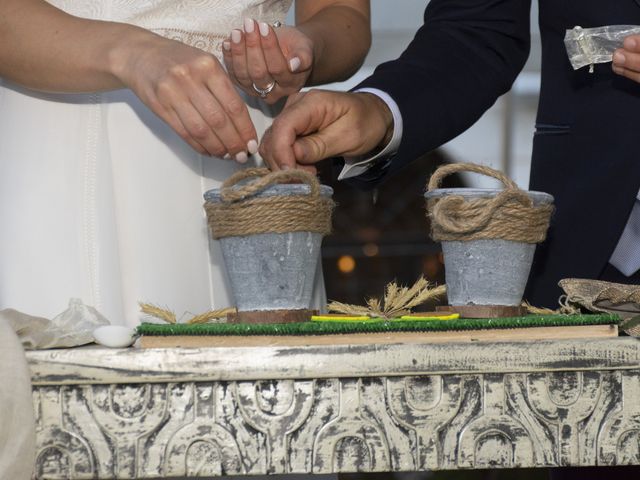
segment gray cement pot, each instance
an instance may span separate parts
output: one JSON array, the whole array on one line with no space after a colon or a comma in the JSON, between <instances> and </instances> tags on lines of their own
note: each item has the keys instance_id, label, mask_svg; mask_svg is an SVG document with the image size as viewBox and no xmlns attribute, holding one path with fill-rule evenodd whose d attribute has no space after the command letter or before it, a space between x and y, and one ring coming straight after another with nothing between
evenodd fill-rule
<instances>
[{"instance_id":1,"label":"gray cement pot","mask_svg":"<svg viewBox=\"0 0 640 480\"><path fill-rule=\"evenodd\" d=\"M289 233L266 233L243 236L233 236L220 239L223 256L231 285L236 308L241 312L257 311L310 309L315 276L320 254L322 234L309 232L291 232ZM309 185L297 184L279 184L268 187L255 196L264 197L282 195L308 195L310 190ZM204 197L207 202L220 202L220 189L213 189L205 193ZM322 185L320 191L321 196L330 197L334 191L329 187Z\"/></svg>"},{"instance_id":2,"label":"gray cement pot","mask_svg":"<svg viewBox=\"0 0 640 480\"><path fill-rule=\"evenodd\" d=\"M473 305L495 305L516 306L521 304L524 291L530 270L536 245L534 244L498 239L481 239L468 241L443 241L442 246L445 264L445 273L449 306ZM440 198L450 195L457 195L466 198L489 198L494 197L503 190L495 189L452 188L448 189L436 189L425 193L426 200ZM553 203L553 197L547 193L531 191L527 193L535 205L549 204Z\"/></svg>"}]
</instances>

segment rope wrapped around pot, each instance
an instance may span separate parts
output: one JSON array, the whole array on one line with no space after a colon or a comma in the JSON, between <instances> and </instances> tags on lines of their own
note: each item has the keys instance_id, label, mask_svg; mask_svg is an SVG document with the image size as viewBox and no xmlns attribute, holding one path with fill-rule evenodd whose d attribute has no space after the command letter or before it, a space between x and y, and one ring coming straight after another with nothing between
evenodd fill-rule
<instances>
[{"instance_id":1,"label":"rope wrapped around pot","mask_svg":"<svg viewBox=\"0 0 640 480\"><path fill-rule=\"evenodd\" d=\"M315 176L302 170L292 170L272 172L265 168L253 168L242 170L233 175L222 184L220 191L220 202L206 201L205 206L209 228L215 239L233 236L242 236L265 233L281 233L307 231L325 235L331 232L331 219L334 203L331 199L321 195L319 182ZM303 183L309 186L309 194L299 195L281 195L260 197L256 195L273 185L283 183ZM243 184L239 183L252 177L256 179Z\"/></svg>"},{"instance_id":2,"label":"rope wrapped around pot","mask_svg":"<svg viewBox=\"0 0 640 480\"><path fill-rule=\"evenodd\" d=\"M489 167L478 165L461 163L443 166L434 173L428 183L428 192L438 189L445 176L460 172L474 172L495 178L505 185L505 189L492 198L465 198L459 195L450 195L440 198L428 199L427 204L427 211L431 221L431 237L437 241L467 241L481 239L500 239L528 243L538 243L545 240L551 216L554 208L552 204L534 205L532 199L510 179L500 172Z\"/></svg>"}]
</instances>

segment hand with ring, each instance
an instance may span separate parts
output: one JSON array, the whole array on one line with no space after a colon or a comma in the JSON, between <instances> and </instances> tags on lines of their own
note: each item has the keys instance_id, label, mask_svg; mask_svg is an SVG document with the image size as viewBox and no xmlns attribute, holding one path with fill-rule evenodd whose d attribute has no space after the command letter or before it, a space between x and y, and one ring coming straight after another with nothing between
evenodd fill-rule
<instances>
[{"instance_id":1,"label":"hand with ring","mask_svg":"<svg viewBox=\"0 0 640 480\"><path fill-rule=\"evenodd\" d=\"M244 19L244 30L233 30L230 37L223 42L224 61L231 79L236 83L249 95L260 97L270 104L277 102L281 98L297 92L305 85L311 73L313 62L313 41L297 28L284 26L275 28L263 22L257 22L252 19Z\"/></svg>"}]
</instances>

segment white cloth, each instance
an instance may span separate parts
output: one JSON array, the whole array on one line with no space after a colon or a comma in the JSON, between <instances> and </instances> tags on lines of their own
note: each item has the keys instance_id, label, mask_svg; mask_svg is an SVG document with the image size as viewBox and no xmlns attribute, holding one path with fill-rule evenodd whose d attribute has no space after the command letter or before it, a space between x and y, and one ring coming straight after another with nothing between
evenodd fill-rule
<instances>
[{"instance_id":1,"label":"white cloth","mask_svg":"<svg viewBox=\"0 0 640 480\"><path fill-rule=\"evenodd\" d=\"M610 259L610 263L628 278L640 269L640 191L637 196L629 218L617 245Z\"/></svg>"},{"instance_id":2,"label":"white cloth","mask_svg":"<svg viewBox=\"0 0 640 480\"><path fill-rule=\"evenodd\" d=\"M152 31L166 37L178 40L217 55L220 53L220 43L228 36L233 28L242 28L244 18L251 18L272 24L276 21L283 22L293 0L46 0L51 4L75 16L99 20L113 21L132 24Z\"/></svg>"},{"instance_id":3,"label":"white cloth","mask_svg":"<svg viewBox=\"0 0 640 480\"><path fill-rule=\"evenodd\" d=\"M383 91L373 88L363 88L354 91L374 94L384 101L392 113L393 121L393 132L392 137L387 145L379 152L374 155L366 155L362 157L357 157L345 158L345 164L338 177L339 181L361 175L374 165L377 161L381 161L390 157L396 154L402 138L403 128L403 122L401 113L397 104L390 95Z\"/></svg>"},{"instance_id":4,"label":"white cloth","mask_svg":"<svg viewBox=\"0 0 640 480\"><path fill-rule=\"evenodd\" d=\"M30 480L35 462L35 422L31 389L30 374L21 344L9 323L4 319L0 317L0 479L23 480Z\"/></svg>"},{"instance_id":5,"label":"white cloth","mask_svg":"<svg viewBox=\"0 0 640 480\"><path fill-rule=\"evenodd\" d=\"M6 82L0 86L0 309L11 308L48 319L65 309L70 297L95 307L113 323L136 325L140 318L138 301L153 302L173 309L179 316L184 312L197 313L233 305L218 243L209 239L201 194L219 184L240 167L232 161L199 156L128 90L83 95L37 94ZM219 54L217 43L234 28L241 28L244 17L265 21L283 21L292 0L57 0L50 2L75 15L134 23ZM256 98L247 98L252 119L260 135L270 123L274 111ZM319 281L315 305L323 303L323 292Z\"/></svg>"}]
</instances>

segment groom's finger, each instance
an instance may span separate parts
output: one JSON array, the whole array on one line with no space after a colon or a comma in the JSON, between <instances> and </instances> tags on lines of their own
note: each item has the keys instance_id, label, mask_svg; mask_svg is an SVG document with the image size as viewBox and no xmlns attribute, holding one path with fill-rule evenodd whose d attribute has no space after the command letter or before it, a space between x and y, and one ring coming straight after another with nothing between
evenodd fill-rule
<instances>
[{"instance_id":1,"label":"groom's finger","mask_svg":"<svg viewBox=\"0 0 640 480\"><path fill-rule=\"evenodd\" d=\"M260 151L263 158L273 170L288 169L295 168L298 162L293 148L298 138L315 132L320 129L325 118L322 108L318 108L318 96L313 92L291 96L287 102L286 108L276 117L271 127L264 135L261 142Z\"/></svg>"},{"instance_id":2,"label":"groom's finger","mask_svg":"<svg viewBox=\"0 0 640 480\"><path fill-rule=\"evenodd\" d=\"M317 133L302 137L297 139L293 146L294 155L298 164L305 165L312 165L324 159L335 156L339 153L340 147L341 136L333 134L335 129L329 128L321 131Z\"/></svg>"}]
</instances>

